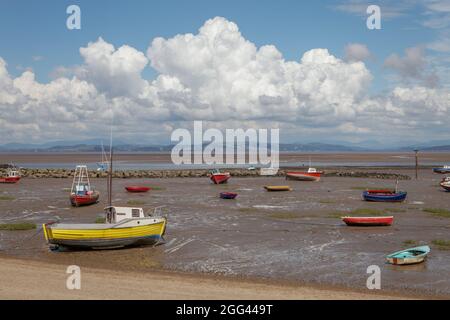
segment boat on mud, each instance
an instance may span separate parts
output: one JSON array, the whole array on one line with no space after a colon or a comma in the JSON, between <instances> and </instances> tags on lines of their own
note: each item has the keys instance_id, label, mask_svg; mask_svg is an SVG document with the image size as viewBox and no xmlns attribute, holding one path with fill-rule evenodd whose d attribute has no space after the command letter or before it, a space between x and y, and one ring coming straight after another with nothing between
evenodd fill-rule
<instances>
[{"instance_id":1,"label":"boat on mud","mask_svg":"<svg viewBox=\"0 0 450 320\"><path fill-rule=\"evenodd\" d=\"M230 173L226 172L222 173L217 169L213 169L215 170L211 170L209 176L211 180L214 184L222 184L227 183L231 176Z\"/></svg>"},{"instance_id":2,"label":"boat on mud","mask_svg":"<svg viewBox=\"0 0 450 320\"><path fill-rule=\"evenodd\" d=\"M221 192L220 194L220 198L225 199L235 199L238 195L237 193L231 192Z\"/></svg>"},{"instance_id":3,"label":"boat on mud","mask_svg":"<svg viewBox=\"0 0 450 320\"><path fill-rule=\"evenodd\" d=\"M370 217L355 217L345 216L341 218L348 226L391 226L393 222L394 218L393 216L388 216L374 217L368 216Z\"/></svg>"},{"instance_id":4,"label":"boat on mud","mask_svg":"<svg viewBox=\"0 0 450 320\"><path fill-rule=\"evenodd\" d=\"M147 192L152 189L150 187L142 186L126 186L125 188L128 192L135 193L143 193Z\"/></svg>"},{"instance_id":5,"label":"boat on mud","mask_svg":"<svg viewBox=\"0 0 450 320\"><path fill-rule=\"evenodd\" d=\"M440 186L446 190L446 191L450 191L450 177L446 177L440 182Z\"/></svg>"},{"instance_id":6,"label":"boat on mud","mask_svg":"<svg viewBox=\"0 0 450 320\"><path fill-rule=\"evenodd\" d=\"M319 171L315 168L310 168L306 171L294 171L286 172L286 178L287 180L308 181L319 181L323 172L324 171Z\"/></svg>"},{"instance_id":7,"label":"boat on mud","mask_svg":"<svg viewBox=\"0 0 450 320\"><path fill-rule=\"evenodd\" d=\"M114 206L112 204L112 160L109 166L108 181L108 198L109 206L105 208L105 223L67 223L51 222L43 225L44 235L48 244L57 248L62 247L84 249L107 249L139 245L156 244L160 242L163 238L166 228L167 219L161 215L161 207L156 207L152 213L144 213L143 208ZM112 159L112 150L111 155L110 159Z\"/></svg>"},{"instance_id":8,"label":"boat on mud","mask_svg":"<svg viewBox=\"0 0 450 320\"><path fill-rule=\"evenodd\" d=\"M73 206L84 206L93 204L97 203L99 199L100 193L91 186L88 174L87 166L83 165L77 165L76 168L74 178L72 184L70 196L70 201Z\"/></svg>"},{"instance_id":9,"label":"boat on mud","mask_svg":"<svg viewBox=\"0 0 450 320\"><path fill-rule=\"evenodd\" d=\"M420 246L399 251L391 254L386 257L387 261L391 264L398 265L404 265L415 264L423 262L426 258L430 251L430 246Z\"/></svg>"},{"instance_id":10,"label":"boat on mud","mask_svg":"<svg viewBox=\"0 0 450 320\"><path fill-rule=\"evenodd\" d=\"M450 173L450 165L446 165L442 167L433 168L433 172L436 173L443 174Z\"/></svg>"},{"instance_id":11,"label":"boat on mud","mask_svg":"<svg viewBox=\"0 0 450 320\"><path fill-rule=\"evenodd\" d=\"M12 164L7 164L9 165L4 165L0 166L0 169L6 169L6 173L4 175L0 175L0 183L4 183L11 184L19 182L21 178L19 169L14 165Z\"/></svg>"},{"instance_id":12,"label":"boat on mud","mask_svg":"<svg viewBox=\"0 0 450 320\"><path fill-rule=\"evenodd\" d=\"M365 201L378 202L402 202L406 199L407 193L408 192L402 191L389 190L385 189L387 190L367 190L363 192L362 196Z\"/></svg>"},{"instance_id":13,"label":"boat on mud","mask_svg":"<svg viewBox=\"0 0 450 320\"><path fill-rule=\"evenodd\" d=\"M283 191L292 191L292 188L289 186L264 186L264 188L268 191L272 192Z\"/></svg>"}]
</instances>

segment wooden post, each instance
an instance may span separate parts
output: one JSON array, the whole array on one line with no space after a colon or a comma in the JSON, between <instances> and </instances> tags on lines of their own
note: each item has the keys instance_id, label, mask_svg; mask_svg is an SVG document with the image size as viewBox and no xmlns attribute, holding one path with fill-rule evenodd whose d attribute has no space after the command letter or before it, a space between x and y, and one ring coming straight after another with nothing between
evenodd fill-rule
<instances>
[{"instance_id":1,"label":"wooden post","mask_svg":"<svg viewBox=\"0 0 450 320\"><path fill-rule=\"evenodd\" d=\"M420 151L416 149L415 151L414 149L415 155L415 177L417 181L418 179L418 151Z\"/></svg>"}]
</instances>

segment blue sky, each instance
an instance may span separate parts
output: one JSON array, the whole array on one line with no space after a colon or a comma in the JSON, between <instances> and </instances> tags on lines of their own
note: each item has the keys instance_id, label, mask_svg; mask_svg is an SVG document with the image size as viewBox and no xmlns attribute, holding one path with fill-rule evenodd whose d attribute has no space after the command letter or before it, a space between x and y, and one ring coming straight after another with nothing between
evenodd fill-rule
<instances>
[{"instance_id":1,"label":"blue sky","mask_svg":"<svg viewBox=\"0 0 450 320\"><path fill-rule=\"evenodd\" d=\"M19 1L1 0L0 5L0 56L6 65L5 81L10 87L0 87L0 109L11 110L18 109L23 116L23 128L3 126L3 136L8 135L8 142L28 140L26 130L34 130L36 139L53 140L67 138L62 130L58 131L57 124L74 118L81 122L85 119L74 111L81 102L65 101L63 106L58 98L47 98L64 96L62 85L98 100L91 108L102 109L101 103L126 103L129 117L138 107L149 112L147 119L156 117L159 126L149 138L167 142L167 132L191 120L219 121L214 99L209 96L207 90L223 91L224 97L230 96L229 86L207 89L211 81L221 83L237 75L222 75L216 79L207 78L230 66L220 65L210 66L206 60L194 66L190 63L198 57L176 50L186 50L181 40L170 46L170 39L190 33L200 40L199 29L211 18L222 17L214 26L225 32L232 24L237 26L241 38L259 48L271 44L283 55L286 74L275 80L270 67L266 74L251 80L261 82L262 87L251 94L245 102L240 98L218 107L238 111L245 116L231 120L240 122L244 126L263 122L286 128L282 133L290 143L309 132L303 140L319 140L325 143L332 136L338 140L356 143L367 140L384 141L378 125L384 123L384 130L396 127L399 144L410 141L412 129L420 141L440 138L446 133L442 115L432 119L430 114L447 114L450 62L450 0L370 1L381 8L382 30L369 30L366 26L366 8L369 2L361 0L337 1L255 0L231 1L136 1ZM75 3L81 7L81 30L67 30L66 25L66 7ZM298 69L288 65L291 60L300 63L304 53L315 50L311 55L317 65L315 71L303 65ZM279 101L286 114L271 117L265 102L267 91L271 101ZM59 111L56 119L36 119L25 115L30 109L42 115L40 108ZM122 81L132 83L142 91L119 95L115 87ZM366 53L352 61L347 55L351 43ZM342 61L330 70L323 69L327 54ZM111 55L123 46L131 47L123 61ZM204 66L206 77L199 80L195 67ZM164 38L163 45L157 49L151 42L158 37ZM131 63L133 70L120 69L124 60ZM229 56L239 57L238 50L229 48ZM108 67L102 66L101 56L110 59ZM88 138L90 126L86 125L81 136ZM204 104L212 107L203 113L197 107ZM385 121L386 113L395 112L396 117ZM352 74L356 61L365 64ZM165 80L164 89L151 81ZM324 91L316 95L314 85L321 86ZM177 86L178 93L174 96L172 87L167 88L170 77L170 86ZM127 128L131 140L138 132ZM192 108L192 115L187 116L183 108ZM247 65L242 65L239 74L247 72ZM246 105L254 105L252 112L246 111ZM109 74L117 77L109 81L104 79ZM297 74L297 80L291 80L291 71ZM85 55L80 54L80 48L88 48ZM337 84L346 80L341 91ZM114 45L114 50L110 53L107 45ZM156 91L159 101L149 93ZM327 49L326 55L316 49ZM285 86L289 86L291 93L286 93ZM169 88L171 97L166 99ZM219 52L209 52L213 56Z\"/></svg>"},{"instance_id":2,"label":"blue sky","mask_svg":"<svg viewBox=\"0 0 450 320\"><path fill-rule=\"evenodd\" d=\"M433 30L421 27L418 19L421 15L422 7L414 6L403 16L396 19L382 20L382 30L370 30L366 28L366 16L360 16L337 10L336 6L346 2L340 1L303 1L293 0L275 1L271 0L221 1L200 0L192 1L167 0L163 1L145 1L141 0L123 1L48 1L7 1L3 0L0 5L0 20L1 55L9 64L9 71L17 76L25 68L30 67L35 70L38 81L48 82L53 69L61 65L67 66L82 63L78 49L100 37L117 46L128 44L144 52L152 39L159 36L171 37L177 34L195 33L204 21L219 15L237 23L243 35L257 45L273 44L281 51L287 60L298 60L304 52L313 48L328 48L332 54L342 58L345 45L355 42L366 44L375 57L367 63L374 74L383 74L383 59L394 52L401 54L405 48L429 41L434 35ZM69 31L64 25L68 15L64 12L69 4L78 4L82 12L82 30ZM374 89L382 89L385 85L383 78L375 76ZM147 78L153 78L156 72L148 67L143 75ZM32 57L42 57L42 60L34 61Z\"/></svg>"}]
</instances>

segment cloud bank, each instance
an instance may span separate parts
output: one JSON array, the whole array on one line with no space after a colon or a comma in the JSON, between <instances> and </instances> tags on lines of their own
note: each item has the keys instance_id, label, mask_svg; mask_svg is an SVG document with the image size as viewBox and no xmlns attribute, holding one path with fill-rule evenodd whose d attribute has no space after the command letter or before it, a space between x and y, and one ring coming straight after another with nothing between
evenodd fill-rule
<instances>
[{"instance_id":1,"label":"cloud bank","mask_svg":"<svg viewBox=\"0 0 450 320\"><path fill-rule=\"evenodd\" d=\"M101 38L79 49L84 64L71 68L62 67L55 74L56 78L48 83L38 83L32 70L14 78L8 72L6 62L0 58L0 135L6 138L4 142L68 139L74 140L108 135L112 112L114 114L115 136L134 141L138 137L140 143L168 142L172 130L179 127L189 127L192 120L207 120L207 126L220 128L231 127L279 127L295 141L301 141L309 135L353 137L357 136L381 138L388 132L395 132L399 136L411 136L411 130L426 131L431 125L436 135L449 123L450 95L448 90L416 85L397 87L382 96L369 96L368 90L373 78L363 60L371 56L365 46L355 44L347 48L347 57L343 60L331 54L327 49L319 48L307 51L296 61L286 61L280 51L273 45L257 46L243 37L236 24L220 16L205 22L196 34L180 34L168 39L155 38L145 53L126 45L117 48ZM403 73L421 73L408 67L410 62L422 57L415 52L407 53L406 58L392 56L387 64ZM159 73L153 81L142 78L143 69L152 67Z\"/></svg>"}]
</instances>

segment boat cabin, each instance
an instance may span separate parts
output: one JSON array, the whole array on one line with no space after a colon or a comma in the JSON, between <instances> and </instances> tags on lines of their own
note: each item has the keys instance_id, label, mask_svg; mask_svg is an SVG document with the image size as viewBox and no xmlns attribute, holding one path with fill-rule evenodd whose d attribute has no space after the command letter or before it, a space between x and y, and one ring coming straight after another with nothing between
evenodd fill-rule
<instances>
[{"instance_id":1,"label":"boat cabin","mask_svg":"<svg viewBox=\"0 0 450 320\"><path fill-rule=\"evenodd\" d=\"M7 175L7 177L16 178L14 177L19 177L20 175L19 171L17 170L8 170Z\"/></svg>"},{"instance_id":2,"label":"boat cabin","mask_svg":"<svg viewBox=\"0 0 450 320\"><path fill-rule=\"evenodd\" d=\"M121 207L111 206L113 207L109 207L105 208L106 212L106 222L109 223L117 223L123 220L130 219L143 218L145 217L144 210L141 208L127 207Z\"/></svg>"}]
</instances>

